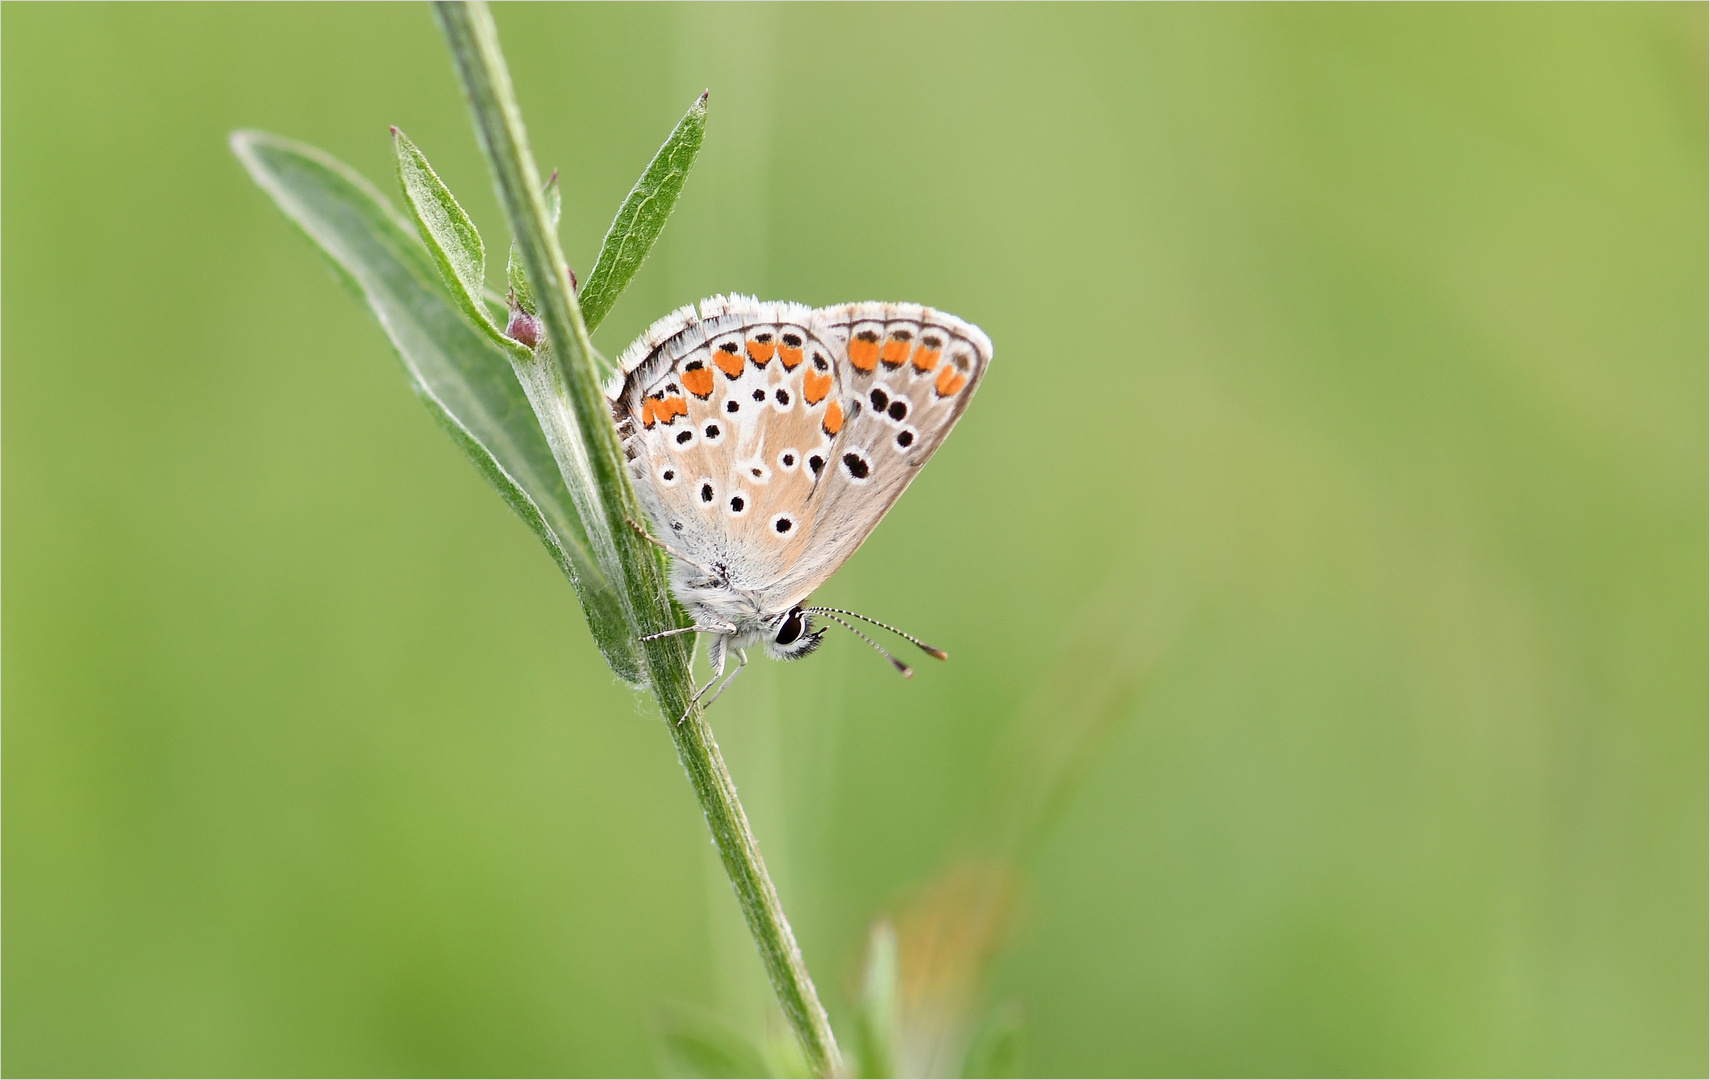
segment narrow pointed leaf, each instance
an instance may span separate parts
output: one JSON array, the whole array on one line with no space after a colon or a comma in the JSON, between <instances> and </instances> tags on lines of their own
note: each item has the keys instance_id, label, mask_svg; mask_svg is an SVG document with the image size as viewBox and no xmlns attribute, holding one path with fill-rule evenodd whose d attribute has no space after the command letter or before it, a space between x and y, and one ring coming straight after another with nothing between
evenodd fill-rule
<instances>
[{"instance_id":1,"label":"narrow pointed leaf","mask_svg":"<svg viewBox=\"0 0 1710 1080\"><path fill-rule=\"evenodd\" d=\"M467 316L478 325L491 331L495 329L481 300L485 286L485 254L483 242L472 221L415 145L398 129L392 128L400 187L423 240L446 279L454 297Z\"/></svg>"},{"instance_id":2,"label":"narrow pointed leaf","mask_svg":"<svg viewBox=\"0 0 1710 1080\"><path fill-rule=\"evenodd\" d=\"M469 324L413 229L365 179L318 149L260 132L244 131L232 135L232 149L254 180L330 260L342 280L371 308L391 341L416 391L442 426L547 547L577 590L595 639L613 670L633 685L643 683L642 664L615 593L594 560L563 479L504 350Z\"/></svg>"},{"instance_id":3,"label":"narrow pointed leaf","mask_svg":"<svg viewBox=\"0 0 1710 1080\"><path fill-rule=\"evenodd\" d=\"M597 261L578 297L586 325L590 333L599 325L649 254L673 210L705 134L708 94L704 92L675 127L621 206L604 239ZM609 373L601 372L602 382Z\"/></svg>"}]
</instances>

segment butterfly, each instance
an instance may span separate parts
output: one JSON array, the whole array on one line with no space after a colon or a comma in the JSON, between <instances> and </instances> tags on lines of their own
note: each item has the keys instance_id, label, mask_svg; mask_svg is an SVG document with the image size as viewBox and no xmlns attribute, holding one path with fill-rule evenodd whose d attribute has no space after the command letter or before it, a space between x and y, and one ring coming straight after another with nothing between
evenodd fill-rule
<instances>
[{"instance_id":1,"label":"butterfly","mask_svg":"<svg viewBox=\"0 0 1710 1080\"><path fill-rule=\"evenodd\" d=\"M922 305L867 302L816 308L735 295L712 297L657 321L620 356L618 372L605 387L637 494L652 527L648 537L672 555L671 590L694 624L648 636L710 634L712 676L695 699L719 682L716 698L747 662L747 647L760 643L775 660L797 660L817 649L827 628L813 629L816 614L842 624L880 651L906 676L911 670L839 615L850 615L896 633L943 660L946 654L898 630L843 609L807 607L808 597L854 553L947 435L966 408L992 358L992 343L978 327ZM726 659L734 651L739 663L726 679Z\"/></svg>"}]
</instances>

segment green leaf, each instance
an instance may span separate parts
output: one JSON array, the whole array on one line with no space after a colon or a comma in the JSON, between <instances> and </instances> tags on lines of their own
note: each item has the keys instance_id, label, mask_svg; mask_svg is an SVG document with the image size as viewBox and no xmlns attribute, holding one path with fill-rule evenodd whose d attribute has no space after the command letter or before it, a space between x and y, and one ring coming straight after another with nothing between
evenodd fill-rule
<instances>
[{"instance_id":1,"label":"green leaf","mask_svg":"<svg viewBox=\"0 0 1710 1080\"><path fill-rule=\"evenodd\" d=\"M413 229L365 179L335 159L314 148L265 133L241 130L231 137L232 149L254 180L331 261L340 278L372 309L393 345L416 391L441 425L547 547L578 593L595 639L613 670L634 686L644 682L641 661L612 585L598 568L560 472L504 350L468 323Z\"/></svg>"},{"instance_id":2,"label":"green leaf","mask_svg":"<svg viewBox=\"0 0 1710 1080\"><path fill-rule=\"evenodd\" d=\"M520 307L531 316L537 314L538 308L521 262L520 251L514 238L510 247L507 267L507 276L511 293ZM551 225L555 230L559 222L561 210L561 196L558 174L555 170L543 189L547 210Z\"/></svg>"},{"instance_id":3,"label":"green leaf","mask_svg":"<svg viewBox=\"0 0 1710 1080\"><path fill-rule=\"evenodd\" d=\"M605 317L647 257L674 208L705 134L708 92L703 92L670 134L620 208L603 241L597 261L578 297L586 326L591 333Z\"/></svg>"},{"instance_id":4,"label":"green leaf","mask_svg":"<svg viewBox=\"0 0 1710 1080\"><path fill-rule=\"evenodd\" d=\"M659 1020L658 1049L666 1075L713 1079L720 1078L768 1077L774 1075L763 1052L749 1040L710 1014L680 1006L663 1012Z\"/></svg>"},{"instance_id":5,"label":"green leaf","mask_svg":"<svg viewBox=\"0 0 1710 1080\"><path fill-rule=\"evenodd\" d=\"M893 1077L897 1075L898 979L899 962L897 937L889 921L879 921L871 930L857 1018L857 1042L860 1070L858 1075L865 1078Z\"/></svg>"},{"instance_id":6,"label":"green leaf","mask_svg":"<svg viewBox=\"0 0 1710 1080\"><path fill-rule=\"evenodd\" d=\"M963 1061L961 1076L967 1078L1005 1078L1022 1076L1024 1018L1019 1003L1009 1002L992 1010L973 1039Z\"/></svg>"},{"instance_id":7,"label":"green leaf","mask_svg":"<svg viewBox=\"0 0 1710 1080\"><path fill-rule=\"evenodd\" d=\"M491 331L496 329L481 301L485 287L485 259L484 244L474 224L416 146L395 126L392 131L400 188L415 219L421 236L463 312L479 326Z\"/></svg>"}]
</instances>

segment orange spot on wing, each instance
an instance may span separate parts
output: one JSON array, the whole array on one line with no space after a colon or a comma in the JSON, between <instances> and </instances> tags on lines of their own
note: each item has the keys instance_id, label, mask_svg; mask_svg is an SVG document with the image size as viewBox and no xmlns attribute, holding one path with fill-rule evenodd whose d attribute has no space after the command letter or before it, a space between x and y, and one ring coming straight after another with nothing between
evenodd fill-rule
<instances>
[{"instance_id":1,"label":"orange spot on wing","mask_svg":"<svg viewBox=\"0 0 1710 1080\"><path fill-rule=\"evenodd\" d=\"M937 394L942 397L952 396L960 390L967 382L967 376L959 372L952 365L945 365L939 373L935 385Z\"/></svg>"},{"instance_id":2,"label":"orange spot on wing","mask_svg":"<svg viewBox=\"0 0 1710 1080\"><path fill-rule=\"evenodd\" d=\"M803 388L804 396L808 406L816 405L828 395L832 385L832 378L827 374L823 374L810 370L804 374Z\"/></svg>"},{"instance_id":3,"label":"orange spot on wing","mask_svg":"<svg viewBox=\"0 0 1710 1080\"><path fill-rule=\"evenodd\" d=\"M650 428L654 425L657 418L656 411L657 402L650 397L642 401L641 417L645 427Z\"/></svg>"},{"instance_id":4,"label":"orange spot on wing","mask_svg":"<svg viewBox=\"0 0 1710 1080\"><path fill-rule=\"evenodd\" d=\"M830 404L827 409L822 424L823 431L829 436L834 436L840 431L843 421L843 413L840 403L834 400Z\"/></svg>"},{"instance_id":5,"label":"orange spot on wing","mask_svg":"<svg viewBox=\"0 0 1710 1080\"><path fill-rule=\"evenodd\" d=\"M681 397L671 397L663 400L655 407L655 414L657 418L667 424L673 423L677 416L686 416L688 411L685 399Z\"/></svg>"},{"instance_id":6,"label":"orange spot on wing","mask_svg":"<svg viewBox=\"0 0 1710 1080\"><path fill-rule=\"evenodd\" d=\"M914 368L923 373L928 373L936 368L942 350L921 345L916 347L911 362Z\"/></svg>"},{"instance_id":7,"label":"orange spot on wing","mask_svg":"<svg viewBox=\"0 0 1710 1080\"><path fill-rule=\"evenodd\" d=\"M743 371L745 362L739 354L719 350L715 350L713 356L715 364L731 379L737 379Z\"/></svg>"},{"instance_id":8,"label":"orange spot on wing","mask_svg":"<svg viewBox=\"0 0 1710 1080\"><path fill-rule=\"evenodd\" d=\"M803 348L780 345L778 351L781 361L786 369L792 369L801 363L804 357Z\"/></svg>"},{"instance_id":9,"label":"orange spot on wing","mask_svg":"<svg viewBox=\"0 0 1710 1080\"><path fill-rule=\"evenodd\" d=\"M746 344L748 354L757 366L764 367L771 359L776 349L775 343L750 340Z\"/></svg>"},{"instance_id":10,"label":"orange spot on wing","mask_svg":"<svg viewBox=\"0 0 1710 1080\"><path fill-rule=\"evenodd\" d=\"M908 341L892 338L884 343L879 359L889 368L894 368L900 365L908 356L910 348Z\"/></svg>"},{"instance_id":11,"label":"orange spot on wing","mask_svg":"<svg viewBox=\"0 0 1710 1080\"><path fill-rule=\"evenodd\" d=\"M866 340L859 337L851 339L849 346L849 356L852 364L857 368L865 372L870 372L874 370L878 361L879 348L876 340Z\"/></svg>"},{"instance_id":12,"label":"orange spot on wing","mask_svg":"<svg viewBox=\"0 0 1710 1080\"><path fill-rule=\"evenodd\" d=\"M692 370L687 370L682 373L681 380L685 388L698 397L704 399L710 395L714 386L712 370L702 367Z\"/></svg>"}]
</instances>

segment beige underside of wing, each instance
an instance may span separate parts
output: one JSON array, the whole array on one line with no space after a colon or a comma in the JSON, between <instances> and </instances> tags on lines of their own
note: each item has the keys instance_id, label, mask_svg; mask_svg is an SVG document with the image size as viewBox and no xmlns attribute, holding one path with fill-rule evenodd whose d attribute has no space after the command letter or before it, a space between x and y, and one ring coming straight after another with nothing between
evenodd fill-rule
<instances>
[{"instance_id":1,"label":"beige underside of wing","mask_svg":"<svg viewBox=\"0 0 1710 1080\"><path fill-rule=\"evenodd\" d=\"M623 358L625 377L614 402L637 490L658 534L694 563L719 569L736 587L760 593L767 610L782 610L806 597L853 553L955 424L990 361L991 344L976 327L917 305L866 303L820 309L720 297L661 320Z\"/></svg>"},{"instance_id":2,"label":"beige underside of wing","mask_svg":"<svg viewBox=\"0 0 1710 1080\"><path fill-rule=\"evenodd\" d=\"M800 558L808 532L809 510L818 479L811 464L828 471L832 436L826 429L829 414L844 407L836 387L834 352L808 329L813 311L805 306L748 302L739 309L689 323L656 346L631 373L617 403L633 478L657 534L696 564L720 570L738 588L765 592Z\"/></svg>"},{"instance_id":3,"label":"beige underside of wing","mask_svg":"<svg viewBox=\"0 0 1710 1080\"><path fill-rule=\"evenodd\" d=\"M775 587L790 604L805 598L849 558L935 452L965 410L993 355L988 337L976 327L933 309L911 304L857 303L816 310L815 333L836 349L838 379L847 418L832 449L832 459L815 493L808 546ZM858 463L865 464L867 475L860 478Z\"/></svg>"}]
</instances>

